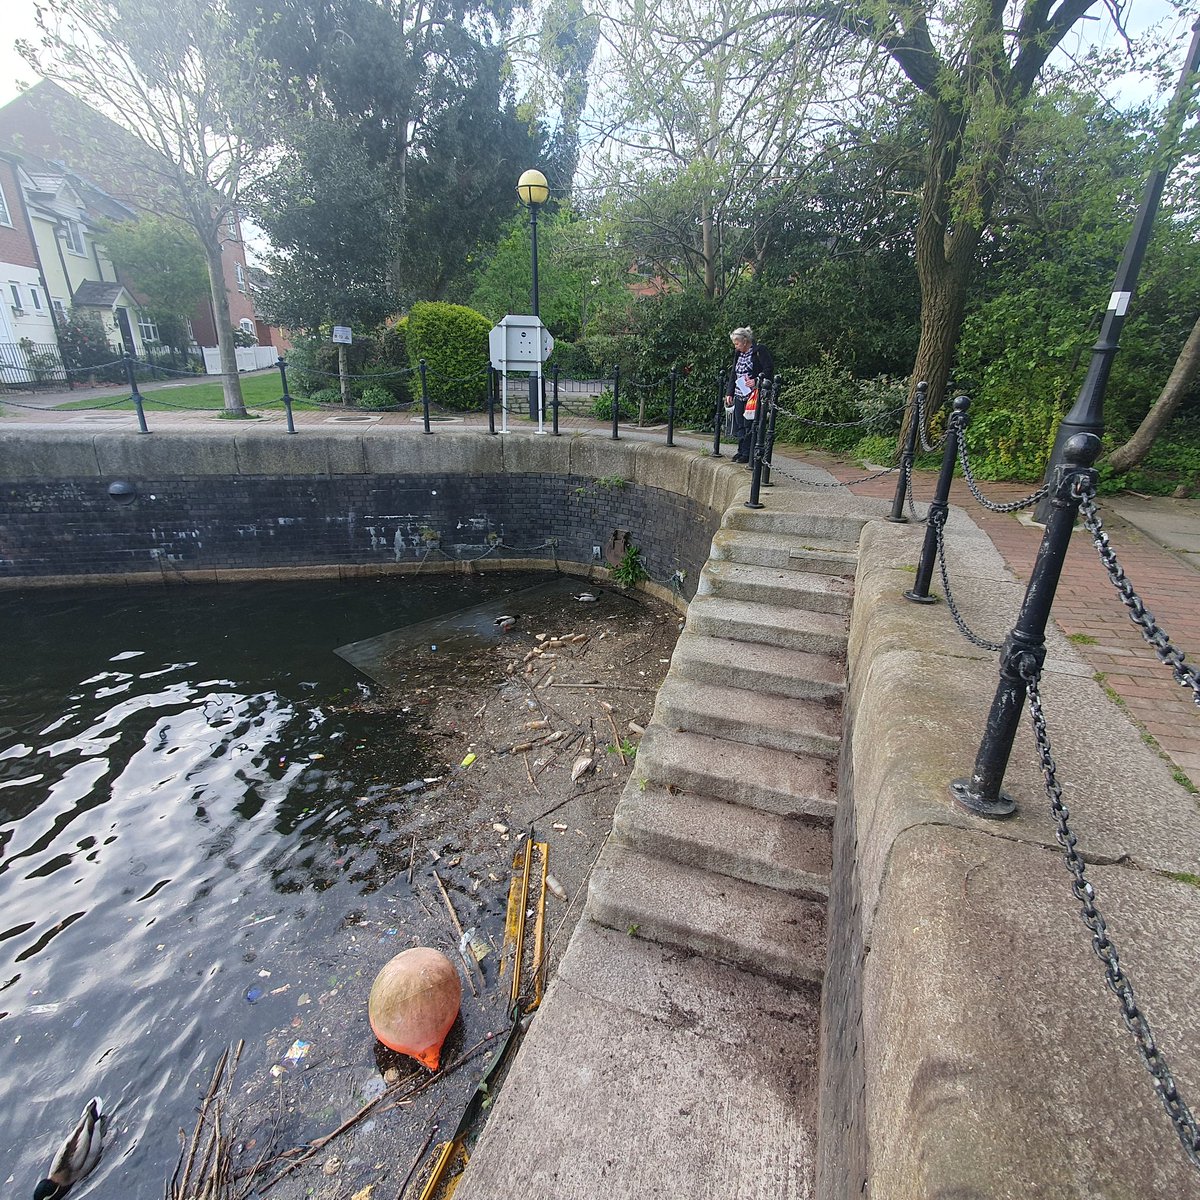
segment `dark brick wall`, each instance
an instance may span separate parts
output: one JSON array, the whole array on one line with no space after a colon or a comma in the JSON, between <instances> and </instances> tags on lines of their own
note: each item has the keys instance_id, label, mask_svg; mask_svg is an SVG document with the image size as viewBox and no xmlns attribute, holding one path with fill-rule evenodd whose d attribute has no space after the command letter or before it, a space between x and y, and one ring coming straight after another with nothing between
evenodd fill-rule
<instances>
[{"instance_id":1,"label":"dark brick wall","mask_svg":"<svg viewBox=\"0 0 1200 1200\"><path fill-rule=\"evenodd\" d=\"M156 570L168 563L179 571L409 563L521 557L589 563L594 545L606 546L614 530L628 531L652 577L665 582L677 569L686 572L685 595L691 596L721 514L671 492L630 483L618 486L587 478L544 474L482 475L432 474L419 476L217 477L139 480L137 500L122 507L107 494L108 479L32 480L0 485L0 578L113 574Z\"/></svg>"}]
</instances>

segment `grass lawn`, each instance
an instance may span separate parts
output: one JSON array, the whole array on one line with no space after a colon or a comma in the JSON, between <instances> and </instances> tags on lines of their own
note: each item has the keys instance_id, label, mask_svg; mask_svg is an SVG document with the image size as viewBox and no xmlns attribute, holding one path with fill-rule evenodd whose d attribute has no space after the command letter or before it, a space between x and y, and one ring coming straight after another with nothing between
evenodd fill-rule
<instances>
[{"instance_id":1,"label":"grass lawn","mask_svg":"<svg viewBox=\"0 0 1200 1200\"><path fill-rule=\"evenodd\" d=\"M216 379L193 383L148 383L139 385L145 411L169 411L182 409L203 410L221 410L224 406L222 386ZM248 408L267 409L282 409L281 382L277 371L241 377L243 399ZM116 397L93 397L68 402L56 406L58 411L106 408L133 408L131 400L118 401Z\"/></svg>"}]
</instances>

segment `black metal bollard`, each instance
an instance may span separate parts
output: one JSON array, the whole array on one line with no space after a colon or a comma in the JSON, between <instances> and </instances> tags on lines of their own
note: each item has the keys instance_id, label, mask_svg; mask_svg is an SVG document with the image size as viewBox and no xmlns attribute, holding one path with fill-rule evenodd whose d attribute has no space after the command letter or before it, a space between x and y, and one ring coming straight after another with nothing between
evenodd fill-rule
<instances>
[{"instance_id":1,"label":"black metal bollard","mask_svg":"<svg viewBox=\"0 0 1200 1200\"><path fill-rule=\"evenodd\" d=\"M559 365L554 365L552 379L552 436L560 436L559 425L559 411L560 407L559 388Z\"/></svg>"},{"instance_id":2,"label":"black metal bollard","mask_svg":"<svg viewBox=\"0 0 1200 1200\"><path fill-rule=\"evenodd\" d=\"M908 519L903 512L905 496L914 461L916 440L925 405L929 384L925 381L920 381L917 386L909 419L909 425L900 462L900 472L891 512L886 519L895 523L907 523Z\"/></svg>"},{"instance_id":3,"label":"black metal bollard","mask_svg":"<svg viewBox=\"0 0 1200 1200\"><path fill-rule=\"evenodd\" d=\"M1075 434L1065 443L1063 463L1058 467L1045 531L1016 624L1006 639L1001 654L1000 677L971 778L951 781L950 793L959 805L980 817L1006 817L1016 810L1015 800L1000 790L1021 716L1026 689L1022 668L1040 670L1045 658L1045 630L1080 505L1078 484L1095 484L1097 473L1090 468L1101 448L1101 439L1093 434Z\"/></svg>"},{"instance_id":4,"label":"black metal bollard","mask_svg":"<svg viewBox=\"0 0 1200 1200\"><path fill-rule=\"evenodd\" d=\"M497 370L489 364L488 371L487 410L489 435L496 435L495 422L495 403L497 387Z\"/></svg>"},{"instance_id":5,"label":"black metal bollard","mask_svg":"<svg viewBox=\"0 0 1200 1200\"><path fill-rule=\"evenodd\" d=\"M945 523L948 510L948 497L958 456L958 439L966 428L970 400L965 396L958 396L953 402L954 414L951 418L935 495L930 507L921 557L917 567L916 581L912 589L904 593L904 598L917 603L928 604L936 603L937 598L929 594L929 586L932 579L937 553L938 531Z\"/></svg>"},{"instance_id":6,"label":"black metal bollard","mask_svg":"<svg viewBox=\"0 0 1200 1200\"><path fill-rule=\"evenodd\" d=\"M619 394L620 368L618 363L613 370L612 430L611 440L619 440L618 424L620 412L619 405Z\"/></svg>"},{"instance_id":7,"label":"black metal bollard","mask_svg":"<svg viewBox=\"0 0 1200 1200\"><path fill-rule=\"evenodd\" d=\"M750 464L751 474L751 484L750 495L744 506L753 509L760 509L766 506L760 502L760 492L762 477L765 436L764 414L761 400L756 404L751 431ZM761 398L765 390L763 377L756 379L756 390Z\"/></svg>"},{"instance_id":8,"label":"black metal bollard","mask_svg":"<svg viewBox=\"0 0 1200 1200\"><path fill-rule=\"evenodd\" d=\"M768 422L766 428L766 444L763 468L762 483L764 487L772 486L771 479L771 464L774 446L779 393L781 388L781 379L777 375L772 381L769 391L769 399Z\"/></svg>"},{"instance_id":9,"label":"black metal bollard","mask_svg":"<svg viewBox=\"0 0 1200 1200\"><path fill-rule=\"evenodd\" d=\"M668 420L666 440L666 446L674 447L673 437L676 405L678 371L673 367L670 373L670 392L668 410Z\"/></svg>"},{"instance_id":10,"label":"black metal bollard","mask_svg":"<svg viewBox=\"0 0 1200 1200\"><path fill-rule=\"evenodd\" d=\"M724 373L719 373L716 380L717 390L712 457L717 458L723 457L720 447L725 416L724 405L724 395L725 378Z\"/></svg>"},{"instance_id":11,"label":"black metal bollard","mask_svg":"<svg viewBox=\"0 0 1200 1200\"><path fill-rule=\"evenodd\" d=\"M276 364L281 376L282 392L282 398L285 408L288 434L296 434L293 417L292 400L289 393L286 371L286 362L281 355Z\"/></svg>"},{"instance_id":12,"label":"black metal bollard","mask_svg":"<svg viewBox=\"0 0 1200 1200\"><path fill-rule=\"evenodd\" d=\"M424 433L431 434L430 417L430 403L427 382L427 362L423 357L419 362L419 371L421 383L421 390L424 425Z\"/></svg>"},{"instance_id":13,"label":"black metal bollard","mask_svg":"<svg viewBox=\"0 0 1200 1200\"><path fill-rule=\"evenodd\" d=\"M150 432L147 425L143 405L143 400L138 387L134 371L133 358L127 350L124 355L124 362L128 384L131 390L131 398L134 404L139 424L139 433L146 434Z\"/></svg>"}]
</instances>

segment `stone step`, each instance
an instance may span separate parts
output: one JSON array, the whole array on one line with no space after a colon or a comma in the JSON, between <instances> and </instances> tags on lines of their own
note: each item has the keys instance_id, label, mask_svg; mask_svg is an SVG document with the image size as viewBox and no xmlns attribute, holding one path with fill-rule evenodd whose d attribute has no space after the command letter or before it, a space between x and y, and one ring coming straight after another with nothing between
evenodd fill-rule
<instances>
[{"instance_id":1,"label":"stone step","mask_svg":"<svg viewBox=\"0 0 1200 1200\"><path fill-rule=\"evenodd\" d=\"M767 567L789 568L816 573L853 577L857 567L857 546L854 541L826 539L815 536L785 538L771 534L724 528L718 530L712 539L710 560L738 562Z\"/></svg>"},{"instance_id":2,"label":"stone step","mask_svg":"<svg viewBox=\"0 0 1200 1200\"><path fill-rule=\"evenodd\" d=\"M693 951L753 973L792 982L820 983L824 976L826 956L826 905L767 887L647 855L609 842L597 861L591 877L584 915L594 922L629 935Z\"/></svg>"},{"instance_id":3,"label":"stone step","mask_svg":"<svg viewBox=\"0 0 1200 1200\"><path fill-rule=\"evenodd\" d=\"M847 642L847 619L843 615L808 611L776 605L761 604L707 595L694 598L688 609L686 629L693 634L775 646L812 653L837 655L844 658Z\"/></svg>"},{"instance_id":4,"label":"stone step","mask_svg":"<svg viewBox=\"0 0 1200 1200\"><path fill-rule=\"evenodd\" d=\"M799 607L809 611L843 614L849 614L853 592L852 581L828 574L812 573L788 567L765 567L733 562L709 560L702 569L698 583L697 595L714 595L724 598L771 605Z\"/></svg>"},{"instance_id":5,"label":"stone step","mask_svg":"<svg viewBox=\"0 0 1200 1200\"><path fill-rule=\"evenodd\" d=\"M648 786L659 785L726 801L732 804L788 816L802 816L831 826L836 809L837 765L828 759L726 741L699 734L669 730L653 723L641 738L633 778L645 780Z\"/></svg>"},{"instance_id":6,"label":"stone step","mask_svg":"<svg viewBox=\"0 0 1200 1200\"><path fill-rule=\"evenodd\" d=\"M784 535L802 538L811 537L857 543L863 526L871 518L866 515L819 513L808 511L789 511L783 508L772 507L756 510L736 504L723 515L721 528L775 535Z\"/></svg>"},{"instance_id":7,"label":"stone step","mask_svg":"<svg viewBox=\"0 0 1200 1200\"><path fill-rule=\"evenodd\" d=\"M693 634L684 632L677 643L671 666L671 673L699 682L807 699L821 700L840 697L844 694L846 669L843 662L831 656Z\"/></svg>"},{"instance_id":8,"label":"stone step","mask_svg":"<svg viewBox=\"0 0 1200 1200\"><path fill-rule=\"evenodd\" d=\"M616 843L650 855L816 900L827 901L832 858L831 831L827 825L756 810L689 793L632 779L626 787L614 817L613 832Z\"/></svg>"},{"instance_id":9,"label":"stone step","mask_svg":"<svg viewBox=\"0 0 1200 1200\"><path fill-rule=\"evenodd\" d=\"M669 673L658 694L653 719L671 729L703 734L745 744L836 760L840 750L842 727L841 705L835 700L812 701L730 687L715 686L672 677Z\"/></svg>"}]
</instances>

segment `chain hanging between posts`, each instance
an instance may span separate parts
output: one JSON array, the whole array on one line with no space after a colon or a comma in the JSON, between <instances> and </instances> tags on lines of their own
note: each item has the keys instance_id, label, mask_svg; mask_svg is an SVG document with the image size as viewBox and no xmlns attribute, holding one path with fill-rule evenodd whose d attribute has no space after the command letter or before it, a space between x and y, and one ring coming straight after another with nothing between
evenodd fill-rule
<instances>
[{"instance_id":1,"label":"chain hanging between posts","mask_svg":"<svg viewBox=\"0 0 1200 1200\"><path fill-rule=\"evenodd\" d=\"M1018 501L1003 503L992 502L985 497L979 488L971 471L965 437L959 437L959 456L965 480L973 496L982 506L991 511L999 513L1013 513L1038 504L1051 491L1051 484L1047 483L1028 496Z\"/></svg>"},{"instance_id":2,"label":"chain hanging between posts","mask_svg":"<svg viewBox=\"0 0 1200 1200\"><path fill-rule=\"evenodd\" d=\"M936 443L930 443L927 438L925 429L926 421L925 409L920 390L915 396L916 408L916 419L919 438L923 451L927 453L934 453L941 450L950 434L954 416L947 422L947 427L940 438ZM962 435L960 430L960 444Z\"/></svg>"},{"instance_id":3,"label":"chain hanging between posts","mask_svg":"<svg viewBox=\"0 0 1200 1200\"><path fill-rule=\"evenodd\" d=\"M1123 1020L1133 1037L1140 1056L1153 1081L1153 1085L1176 1131L1188 1160L1200 1170L1200 1130L1190 1109L1179 1095L1170 1069L1158 1047L1148 1021L1138 1005L1131 982L1121 966L1117 949L1108 936L1105 919L1096 906L1096 892L1086 877L1084 860L1077 850L1077 840L1069 824L1070 811L1063 801L1040 698L1038 666L1027 656L1018 666L1025 683L1033 729L1047 793L1056 827L1055 835L1072 878L1071 889L1080 904L1081 919L1092 934L1093 949L1105 968L1106 983L1121 1004Z\"/></svg>"},{"instance_id":4,"label":"chain hanging between posts","mask_svg":"<svg viewBox=\"0 0 1200 1200\"><path fill-rule=\"evenodd\" d=\"M848 487L872 481L885 475L891 474L897 470L897 466L888 467L868 476L855 480L826 482L806 480L790 473L776 462L772 462L771 467L772 473L781 475L791 481L803 486L820 488L843 487Z\"/></svg>"},{"instance_id":5,"label":"chain hanging between posts","mask_svg":"<svg viewBox=\"0 0 1200 1200\"><path fill-rule=\"evenodd\" d=\"M938 562L947 606L957 627L964 637L973 644L983 649L993 652L999 652L1002 648L1002 644L990 642L976 634L967 626L956 605L951 591L944 551L944 526L947 515L945 509L930 514L930 520L936 533Z\"/></svg>"},{"instance_id":6,"label":"chain hanging between posts","mask_svg":"<svg viewBox=\"0 0 1200 1200\"><path fill-rule=\"evenodd\" d=\"M1123 571L1111 547L1096 506L1094 489L1089 488L1077 491L1085 526L1092 538L1100 559L1129 614L1131 620L1140 630L1144 639L1154 650L1159 660L1170 668L1177 683L1192 690L1194 702L1200 707L1200 672L1185 664L1185 654L1173 645L1165 631L1158 626L1152 613L1147 610Z\"/></svg>"}]
</instances>

